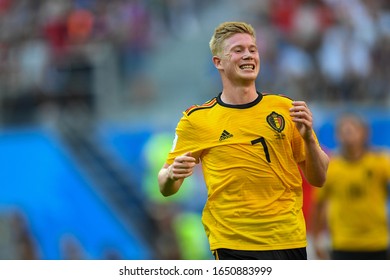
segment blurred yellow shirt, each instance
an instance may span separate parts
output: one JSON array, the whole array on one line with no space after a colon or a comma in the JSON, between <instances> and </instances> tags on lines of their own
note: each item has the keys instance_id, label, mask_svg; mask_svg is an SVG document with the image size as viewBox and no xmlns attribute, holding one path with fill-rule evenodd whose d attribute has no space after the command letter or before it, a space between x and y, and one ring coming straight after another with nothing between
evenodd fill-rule
<instances>
[{"instance_id":1,"label":"blurred yellow shirt","mask_svg":"<svg viewBox=\"0 0 390 280\"><path fill-rule=\"evenodd\" d=\"M359 161L349 161L337 155L333 156L330 163L327 176L327 180L322 189L316 190L316 199L320 201L326 200L329 204L327 210L328 223L333 250L362 251L387 250L389 243L388 230L387 209L388 185L390 181L390 161L386 153L369 151Z\"/></svg>"},{"instance_id":2,"label":"blurred yellow shirt","mask_svg":"<svg viewBox=\"0 0 390 280\"><path fill-rule=\"evenodd\" d=\"M292 100L278 95L260 95L255 101L244 105L230 105L223 103L219 96L199 106L195 105L186 110L176 128L176 135L172 149L166 162L171 165L175 157L190 151L201 165L208 192L208 198L203 211L202 220L210 245L210 249L226 248L240 250L273 250L306 247L306 230L302 207L302 180L297 164L305 159L304 142L289 114L289 110L292 106Z\"/></svg>"}]
</instances>

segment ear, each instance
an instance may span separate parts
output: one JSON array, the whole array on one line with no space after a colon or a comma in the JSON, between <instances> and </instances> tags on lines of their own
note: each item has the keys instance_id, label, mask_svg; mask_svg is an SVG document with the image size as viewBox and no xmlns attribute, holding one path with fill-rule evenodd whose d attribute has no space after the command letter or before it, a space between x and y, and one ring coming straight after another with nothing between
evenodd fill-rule
<instances>
[{"instance_id":1,"label":"ear","mask_svg":"<svg viewBox=\"0 0 390 280\"><path fill-rule=\"evenodd\" d=\"M213 56L212 59L214 66L218 69L222 69L221 60L218 56Z\"/></svg>"}]
</instances>

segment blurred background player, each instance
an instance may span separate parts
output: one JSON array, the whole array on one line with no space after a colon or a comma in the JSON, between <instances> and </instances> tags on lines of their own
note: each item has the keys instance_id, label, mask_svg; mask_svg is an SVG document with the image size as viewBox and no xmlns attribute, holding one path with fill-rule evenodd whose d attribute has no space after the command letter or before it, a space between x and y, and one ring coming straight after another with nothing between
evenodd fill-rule
<instances>
[{"instance_id":1,"label":"blurred background player","mask_svg":"<svg viewBox=\"0 0 390 280\"><path fill-rule=\"evenodd\" d=\"M331 156L331 160L325 185L321 190L316 190L316 201L313 213L312 230L314 246L318 259L389 259L389 229L387 213L388 190L390 179L390 167L389 154L369 146L369 130L367 124L356 115L345 114L338 121L336 131L340 147L338 153ZM323 242L323 235L325 229L330 239L330 256L327 247Z\"/></svg>"}]
</instances>

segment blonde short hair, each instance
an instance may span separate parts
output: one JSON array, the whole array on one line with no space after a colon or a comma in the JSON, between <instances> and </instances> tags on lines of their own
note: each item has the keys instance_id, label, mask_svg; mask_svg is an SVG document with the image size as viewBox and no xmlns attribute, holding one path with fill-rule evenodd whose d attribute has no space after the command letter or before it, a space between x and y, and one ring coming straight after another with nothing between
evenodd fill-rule
<instances>
[{"instance_id":1,"label":"blonde short hair","mask_svg":"<svg viewBox=\"0 0 390 280\"><path fill-rule=\"evenodd\" d=\"M223 44L225 40L236 34L241 33L245 33L251 35L256 40L256 36L254 28L250 24L243 22L238 22L232 21L234 22L226 22L222 23L218 26L217 26L211 39L209 43L210 48L212 55L220 55L223 50Z\"/></svg>"}]
</instances>

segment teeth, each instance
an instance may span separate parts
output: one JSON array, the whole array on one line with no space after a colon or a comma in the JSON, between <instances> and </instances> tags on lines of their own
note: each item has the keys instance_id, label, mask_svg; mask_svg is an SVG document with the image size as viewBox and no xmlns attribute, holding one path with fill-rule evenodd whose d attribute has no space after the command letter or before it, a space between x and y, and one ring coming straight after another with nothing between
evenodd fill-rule
<instances>
[{"instance_id":1,"label":"teeth","mask_svg":"<svg viewBox=\"0 0 390 280\"><path fill-rule=\"evenodd\" d=\"M239 68L243 69L254 69L254 66L252 65L244 65Z\"/></svg>"}]
</instances>

